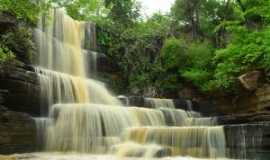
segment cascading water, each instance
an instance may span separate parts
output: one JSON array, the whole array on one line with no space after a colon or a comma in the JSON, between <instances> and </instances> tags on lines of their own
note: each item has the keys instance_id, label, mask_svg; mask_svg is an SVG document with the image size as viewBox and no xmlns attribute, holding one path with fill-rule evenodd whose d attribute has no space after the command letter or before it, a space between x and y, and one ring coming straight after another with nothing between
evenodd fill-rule
<instances>
[{"instance_id":1,"label":"cascading water","mask_svg":"<svg viewBox=\"0 0 270 160\"><path fill-rule=\"evenodd\" d=\"M123 107L117 99L111 95L101 82L91 79L87 79L85 65L87 54L85 42L95 38L87 37L96 35L89 31L89 26L92 28L91 23L87 23L76 21L67 16L62 10L55 10L50 13L50 18L42 17L35 35L36 40L39 50L39 54L37 60L36 72L39 78L41 87L41 104L42 116L48 118L40 118L36 119L38 132L42 139L40 142L47 151L65 151L87 153L96 153L103 154L107 153L125 156L143 156L147 157L160 156L189 156L209 158L225 157L225 140L222 126L215 126L215 120L210 118L201 118L199 114L178 109L175 109L173 102L169 100L149 100L152 109L133 107Z\"/></svg>"}]
</instances>

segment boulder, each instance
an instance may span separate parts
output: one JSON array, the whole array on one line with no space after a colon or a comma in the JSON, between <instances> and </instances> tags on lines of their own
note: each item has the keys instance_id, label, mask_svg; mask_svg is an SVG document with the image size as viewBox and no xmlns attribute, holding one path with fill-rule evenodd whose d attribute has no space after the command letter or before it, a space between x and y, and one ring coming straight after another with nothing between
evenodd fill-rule
<instances>
[{"instance_id":1,"label":"boulder","mask_svg":"<svg viewBox=\"0 0 270 160\"><path fill-rule=\"evenodd\" d=\"M0 154L7 154L20 153L31 152L35 151L36 139L36 129L34 120L27 114L18 112L9 111L5 108L2 106L0 106Z\"/></svg>"},{"instance_id":2,"label":"boulder","mask_svg":"<svg viewBox=\"0 0 270 160\"><path fill-rule=\"evenodd\" d=\"M249 72L240 76L239 79L244 88L251 91L257 89L258 85L258 81L261 75L261 72L259 71L253 71Z\"/></svg>"}]
</instances>

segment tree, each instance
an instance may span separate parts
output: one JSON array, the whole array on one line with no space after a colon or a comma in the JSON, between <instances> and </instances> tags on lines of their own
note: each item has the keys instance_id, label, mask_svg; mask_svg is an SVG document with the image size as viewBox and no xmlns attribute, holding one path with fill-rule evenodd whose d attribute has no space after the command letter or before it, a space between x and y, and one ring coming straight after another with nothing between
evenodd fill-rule
<instances>
[{"instance_id":1,"label":"tree","mask_svg":"<svg viewBox=\"0 0 270 160\"><path fill-rule=\"evenodd\" d=\"M69 1L65 0L53 0L53 3L57 5L59 7L64 7L69 15L75 19L80 20L86 20L97 21L102 18L106 17L108 14L109 10L105 8L103 0L73 0Z\"/></svg>"},{"instance_id":2,"label":"tree","mask_svg":"<svg viewBox=\"0 0 270 160\"><path fill-rule=\"evenodd\" d=\"M173 15L180 23L188 25L191 29L193 39L197 38L197 37L199 33L199 12L202 1L198 0L176 0L174 5L172 8L172 13Z\"/></svg>"},{"instance_id":3,"label":"tree","mask_svg":"<svg viewBox=\"0 0 270 160\"><path fill-rule=\"evenodd\" d=\"M114 22L118 25L122 25L121 24L125 27L130 25L134 23L137 19L139 16L139 4L134 0L105 0L105 6L110 10L109 15Z\"/></svg>"},{"instance_id":4,"label":"tree","mask_svg":"<svg viewBox=\"0 0 270 160\"><path fill-rule=\"evenodd\" d=\"M21 21L23 21L29 24L34 24L36 23L41 12L46 12L47 10L50 6L50 0L49 2L41 1L40 2L27 0L0 0L0 12L6 11L7 12L11 13L16 16L17 19Z\"/></svg>"}]
</instances>

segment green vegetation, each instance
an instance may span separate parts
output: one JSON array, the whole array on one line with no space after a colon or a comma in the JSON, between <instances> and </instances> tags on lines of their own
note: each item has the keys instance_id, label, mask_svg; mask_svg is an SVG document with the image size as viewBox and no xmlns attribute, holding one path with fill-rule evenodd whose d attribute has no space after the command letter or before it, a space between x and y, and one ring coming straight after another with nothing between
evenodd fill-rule
<instances>
[{"instance_id":1,"label":"green vegetation","mask_svg":"<svg viewBox=\"0 0 270 160\"><path fill-rule=\"evenodd\" d=\"M6 46L0 46L0 64L11 63L15 61L15 56L13 52L9 50Z\"/></svg>"},{"instance_id":2,"label":"green vegetation","mask_svg":"<svg viewBox=\"0 0 270 160\"><path fill-rule=\"evenodd\" d=\"M169 14L165 15L158 13L144 20L140 14L140 5L134 0L52 0L42 4L27 0L18 1L6 0L1 0L0 7L0 11L7 11L12 13L20 20L34 25L40 12L46 12L46 9L50 6L64 7L69 15L76 19L83 20L92 21L96 23L98 32L97 35L98 51L106 54L119 67L119 73L114 74L114 80L113 84L115 91L122 93L151 94L154 96L175 96L179 90L186 86L194 87L198 89L203 93L213 94L220 93L226 93L232 95L240 91L240 86L238 80L238 76L248 71L255 70L259 70L268 75L270 68L270 0L176 0ZM29 32L18 28L18 32L6 33L1 38L1 42L5 47L1 49L1 55L0 59L6 59L2 56L13 52L18 57L22 59L30 59L33 49L30 40ZM26 50L27 54L21 52ZM106 78L111 77L105 74ZM19 37L16 41L15 37Z\"/></svg>"},{"instance_id":3,"label":"green vegetation","mask_svg":"<svg viewBox=\"0 0 270 160\"><path fill-rule=\"evenodd\" d=\"M31 28L34 27L38 20L39 15L46 12L50 6L50 2L46 3L42 1L28 0L0 0L0 13L1 19L4 19L4 23L6 20L9 26L0 26L1 30L0 31L0 62L3 63L14 61L13 62L18 60L25 63L30 63L34 52L34 48L32 32ZM16 56L16 60L15 59Z\"/></svg>"},{"instance_id":4,"label":"green vegetation","mask_svg":"<svg viewBox=\"0 0 270 160\"><path fill-rule=\"evenodd\" d=\"M40 13L47 10L47 9L50 5L49 4L51 3L45 3L45 1L26 0L0 0L0 11L2 12L4 11L9 12L17 17L17 19L25 22L30 24L34 24L36 23Z\"/></svg>"}]
</instances>

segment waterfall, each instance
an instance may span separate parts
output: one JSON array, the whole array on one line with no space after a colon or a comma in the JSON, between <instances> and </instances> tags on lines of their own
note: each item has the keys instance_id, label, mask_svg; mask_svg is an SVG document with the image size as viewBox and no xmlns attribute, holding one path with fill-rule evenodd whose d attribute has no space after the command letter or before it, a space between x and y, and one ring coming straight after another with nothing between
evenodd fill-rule
<instances>
[{"instance_id":1,"label":"waterfall","mask_svg":"<svg viewBox=\"0 0 270 160\"><path fill-rule=\"evenodd\" d=\"M50 123L50 119L45 117L40 117L42 118L34 118L36 124L37 132L36 139L37 137L37 149L39 150L43 150L45 146L43 145L46 143L47 139L47 129Z\"/></svg>"},{"instance_id":2,"label":"waterfall","mask_svg":"<svg viewBox=\"0 0 270 160\"><path fill-rule=\"evenodd\" d=\"M39 52L36 59L36 65L35 70L39 78L41 93L41 106L42 116L47 118L37 118L36 120L39 142L45 151L53 151L89 153L98 153L100 154L111 153L121 156L142 156L146 157L175 156L188 156L212 158L225 157L225 140L222 126L216 126L216 119L202 117L199 113L177 109L173 101L168 99L154 99L148 98L147 101L150 108L128 107L121 106L121 102L110 93L102 82L93 79L93 70L88 70L91 65L95 71L97 53L89 49L95 49L95 28L93 24L74 20L65 14L63 10L59 9L50 11L49 18L44 16L40 19L39 26L36 30L35 34L35 38ZM92 61L86 58L95 58Z\"/></svg>"},{"instance_id":3,"label":"waterfall","mask_svg":"<svg viewBox=\"0 0 270 160\"><path fill-rule=\"evenodd\" d=\"M125 139L127 141L134 141L141 144L150 144L154 143L165 147L171 151L171 155L181 155L185 156L187 155L197 157L209 157L214 158L221 157L225 157L225 136L222 127L173 127L169 128L165 127L141 127L139 128L132 128L128 129Z\"/></svg>"},{"instance_id":4,"label":"waterfall","mask_svg":"<svg viewBox=\"0 0 270 160\"><path fill-rule=\"evenodd\" d=\"M173 100L169 99L165 99L151 98L145 98L145 101L148 106L152 108L175 108L175 106Z\"/></svg>"}]
</instances>

